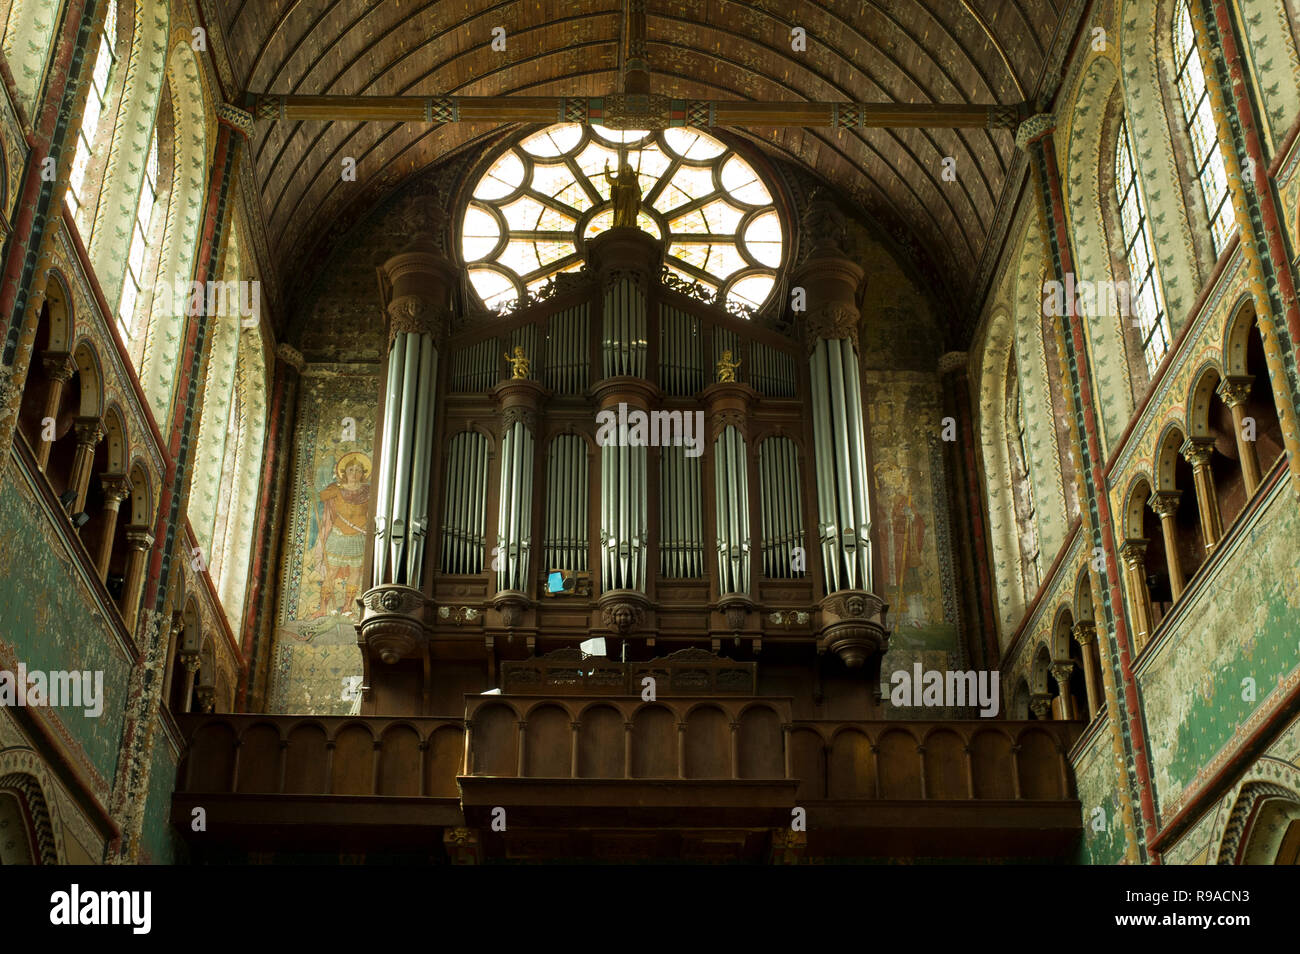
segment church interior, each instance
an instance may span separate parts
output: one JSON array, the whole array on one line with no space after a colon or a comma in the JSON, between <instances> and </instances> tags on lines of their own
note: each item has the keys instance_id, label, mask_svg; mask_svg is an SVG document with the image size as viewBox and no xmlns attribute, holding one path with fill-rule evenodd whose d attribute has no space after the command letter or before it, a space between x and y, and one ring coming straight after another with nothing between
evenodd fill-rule
<instances>
[{"instance_id":1,"label":"church interior","mask_svg":"<svg viewBox=\"0 0 1300 954\"><path fill-rule=\"evenodd\" d=\"M0 317L0 864L1008 863L1178 865L1300 864L1300 11L1297 0L454 0L0 0Z\"/></svg>"}]
</instances>

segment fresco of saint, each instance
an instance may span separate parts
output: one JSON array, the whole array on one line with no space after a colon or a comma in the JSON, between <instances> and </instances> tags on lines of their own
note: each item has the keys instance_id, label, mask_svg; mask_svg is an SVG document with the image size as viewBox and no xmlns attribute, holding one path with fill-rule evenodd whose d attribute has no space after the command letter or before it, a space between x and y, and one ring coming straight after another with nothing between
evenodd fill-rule
<instances>
[{"instance_id":1,"label":"fresco of saint","mask_svg":"<svg viewBox=\"0 0 1300 954\"><path fill-rule=\"evenodd\" d=\"M349 614L359 589L366 544L371 487L370 483L371 463L367 455L360 452L344 454L335 467L335 480L320 491L317 512L316 561L321 580L320 604L313 619L332 614Z\"/></svg>"}]
</instances>

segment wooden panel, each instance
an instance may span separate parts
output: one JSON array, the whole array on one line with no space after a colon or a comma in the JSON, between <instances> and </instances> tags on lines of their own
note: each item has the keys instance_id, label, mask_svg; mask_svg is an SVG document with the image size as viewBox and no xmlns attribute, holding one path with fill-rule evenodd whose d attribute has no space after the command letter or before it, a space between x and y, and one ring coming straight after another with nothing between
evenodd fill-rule
<instances>
[{"instance_id":1,"label":"wooden panel","mask_svg":"<svg viewBox=\"0 0 1300 954\"><path fill-rule=\"evenodd\" d=\"M579 776L586 778L621 778L624 774L625 731L623 718L617 710L609 706L596 705L582 712L579 739Z\"/></svg>"},{"instance_id":2,"label":"wooden panel","mask_svg":"<svg viewBox=\"0 0 1300 954\"><path fill-rule=\"evenodd\" d=\"M332 794L373 794L374 772L374 743L370 730L364 725L353 724L341 730L335 740L331 778Z\"/></svg>"},{"instance_id":3,"label":"wooden panel","mask_svg":"<svg viewBox=\"0 0 1300 954\"><path fill-rule=\"evenodd\" d=\"M919 755L915 738L906 730L897 729L884 732L879 738L878 755L880 782L880 797L886 799L919 799L921 795L919 772Z\"/></svg>"},{"instance_id":4,"label":"wooden panel","mask_svg":"<svg viewBox=\"0 0 1300 954\"><path fill-rule=\"evenodd\" d=\"M832 742L829 763L829 790L827 794L829 798L877 798L874 759L868 736L864 733L850 728L836 734Z\"/></svg>"},{"instance_id":5,"label":"wooden panel","mask_svg":"<svg viewBox=\"0 0 1300 954\"><path fill-rule=\"evenodd\" d=\"M1018 755L1021 797L1028 799L1054 799L1063 797L1060 782L1060 764L1055 741L1045 730L1030 729L1021 733L1018 740L1020 747Z\"/></svg>"},{"instance_id":6,"label":"wooden panel","mask_svg":"<svg viewBox=\"0 0 1300 954\"><path fill-rule=\"evenodd\" d=\"M996 728L974 733L971 743L971 755L974 779L975 797L985 799L1012 799L1014 795L1011 743L1004 733Z\"/></svg>"},{"instance_id":7,"label":"wooden panel","mask_svg":"<svg viewBox=\"0 0 1300 954\"><path fill-rule=\"evenodd\" d=\"M669 710L663 706L652 705L640 709L633 718L633 776L639 778L677 778L677 734L676 721Z\"/></svg>"},{"instance_id":8,"label":"wooden panel","mask_svg":"<svg viewBox=\"0 0 1300 954\"><path fill-rule=\"evenodd\" d=\"M929 733L924 742L924 753L926 788L926 797L930 799L963 799L969 797L964 742L955 731L941 730Z\"/></svg>"},{"instance_id":9,"label":"wooden panel","mask_svg":"<svg viewBox=\"0 0 1300 954\"><path fill-rule=\"evenodd\" d=\"M718 708L711 706L702 706L691 712L686 719L686 778L731 778L730 731L726 715Z\"/></svg>"},{"instance_id":10,"label":"wooden panel","mask_svg":"<svg viewBox=\"0 0 1300 954\"><path fill-rule=\"evenodd\" d=\"M476 775L503 776L513 776L517 774L517 719L513 709L500 703L483 707L477 712L473 732L473 758L472 773Z\"/></svg>"},{"instance_id":11,"label":"wooden panel","mask_svg":"<svg viewBox=\"0 0 1300 954\"><path fill-rule=\"evenodd\" d=\"M420 794L420 780L421 758L419 734L410 726L398 725L390 728L382 734L379 765L378 795L413 796Z\"/></svg>"},{"instance_id":12,"label":"wooden panel","mask_svg":"<svg viewBox=\"0 0 1300 954\"><path fill-rule=\"evenodd\" d=\"M313 794L325 791L327 759L327 736L324 728L314 722L295 726L288 735L288 745L285 752L285 771L284 792L296 794Z\"/></svg>"},{"instance_id":13,"label":"wooden panel","mask_svg":"<svg viewBox=\"0 0 1300 954\"><path fill-rule=\"evenodd\" d=\"M528 714L526 734L526 776L540 778L567 778L571 776L571 721L567 712L558 706L549 705L539 707Z\"/></svg>"},{"instance_id":14,"label":"wooden panel","mask_svg":"<svg viewBox=\"0 0 1300 954\"><path fill-rule=\"evenodd\" d=\"M426 794L430 796L449 797L457 796L459 792L456 780L461 771L463 759L464 732L452 725L436 729L430 738L425 764L426 782Z\"/></svg>"},{"instance_id":15,"label":"wooden panel","mask_svg":"<svg viewBox=\"0 0 1300 954\"><path fill-rule=\"evenodd\" d=\"M236 737L232 728L223 722L205 724L196 731L190 744L188 791L211 793L222 793L231 791L233 774Z\"/></svg>"},{"instance_id":16,"label":"wooden panel","mask_svg":"<svg viewBox=\"0 0 1300 954\"><path fill-rule=\"evenodd\" d=\"M744 712L740 720L739 754L740 778L765 779L783 778L785 774L783 754L784 750L780 718L772 709L765 706L754 706Z\"/></svg>"},{"instance_id":17,"label":"wooden panel","mask_svg":"<svg viewBox=\"0 0 1300 954\"><path fill-rule=\"evenodd\" d=\"M270 793L278 791L279 785L280 738L279 730L273 725L264 723L252 726L244 731L239 757L239 770L236 790L243 793Z\"/></svg>"}]
</instances>

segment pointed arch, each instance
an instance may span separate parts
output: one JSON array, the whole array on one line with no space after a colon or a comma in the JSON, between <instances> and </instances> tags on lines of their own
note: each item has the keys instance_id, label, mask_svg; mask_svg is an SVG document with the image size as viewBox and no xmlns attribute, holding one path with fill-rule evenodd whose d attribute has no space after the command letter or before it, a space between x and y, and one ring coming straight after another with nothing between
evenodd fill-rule
<instances>
[{"instance_id":1,"label":"pointed arch","mask_svg":"<svg viewBox=\"0 0 1300 954\"><path fill-rule=\"evenodd\" d=\"M1195 257L1192 232L1183 198L1182 181L1166 116L1178 109L1176 103L1167 103L1157 64L1161 56L1171 57L1172 4L1161 3L1158 24L1153 30L1152 0L1127 0L1119 12L1121 71L1124 111L1142 131L1141 141L1132 145L1144 200L1148 205L1150 225L1172 340L1190 314L1196 291L1202 286L1202 276ZM1135 15L1134 7L1138 7L1142 15Z\"/></svg>"},{"instance_id":2,"label":"pointed arch","mask_svg":"<svg viewBox=\"0 0 1300 954\"><path fill-rule=\"evenodd\" d=\"M1034 503L1035 526L1042 565L1047 566L1064 543L1070 517L1063 483L1060 450L1056 425L1058 411L1049 380L1049 360L1044 333L1043 298L1044 280L1047 273L1047 252L1039 218L1031 216L1019 253L1015 292L1016 321L1015 352L1021 395L1020 409L1025 430L1026 462ZM1053 337L1051 345L1054 354L1057 346Z\"/></svg>"},{"instance_id":3,"label":"pointed arch","mask_svg":"<svg viewBox=\"0 0 1300 954\"><path fill-rule=\"evenodd\" d=\"M1300 768L1272 757L1263 757L1234 788L1228 799L1233 807L1217 823L1210 842L1215 865L1229 865L1242 863L1245 852L1257 835L1258 822L1270 802L1300 809Z\"/></svg>"},{"instance_id":4,"label":"pointed arch","mask_svg":"<svg viewBox=\"0 0 1300 954\"><path fill-rule=\"evenodd\" d=\"M48 64L51 44L62 5L61 0L14 0L4 30L2 50L13 77L18 102L29 117L33 115Z\"/></svg>"},{"instance_id":5,"label":"pointed arch","mask_svg":"<svg viewBox=\"0 0 1300 954\"><path fill-rule=\"evenodd\" d=\"M1097 56L1085 69L1074 104L1065 178L1075 251L1076 282L1089 281L1093 287L1114 288L1115 276L1103 217L1101 188L1104 171L1110 167L1110 157L1103 158L1104 131L1119 82L1114 62L1106 56ZM1104 454L1109 452L1124 431L1134 409L1133 382L1125 347L1124 316L1096 307L1084 315L1083 327L1087 340L1094 389L1099 407L1100 436Z\"/></svg>"},{"instance_id":6,"label":"pointed arch","mask_svg":"<svg viewBox=\"0 0 1300 954\"><path fill-rule=\"evenodd\" d=\"M109 129L106 159L95 198L93 223L83 236L95 274L108 301L119 302L135 215L153 134L156 129L165 72L170 10L165 0L118 0L119 51L111 115L101 120Z\"/></svg>"},{"instance_id":7,"label":"pointed arch","mask_svg":"<svg viewBox=\"0 0 1300 954\"><path fill-rule=\"evenodd\" d=\"M166 73L173 119L171 175L163 221L162 241L146 292L136 306L143 319L143 351L140 381L156 420L169 421L189 306L188 286L194 272L205 195L207 158L207 131L205 93L197 59L188 42L176 42L169 56Z\"/></svg>"}]
</instances>

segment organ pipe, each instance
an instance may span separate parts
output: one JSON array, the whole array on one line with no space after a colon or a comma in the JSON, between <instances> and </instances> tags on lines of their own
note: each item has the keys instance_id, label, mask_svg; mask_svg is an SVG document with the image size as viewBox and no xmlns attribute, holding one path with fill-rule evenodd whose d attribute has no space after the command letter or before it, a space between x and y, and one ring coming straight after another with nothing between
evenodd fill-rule
<instances>
[{"instance_id":1,"label":"organ pipe","mask_svg":"<svg viewBox=\"0 0 1300 954\"><path fill-rule=\"evenodd\" d=\"M384 424L379 457L374 547L373 552L373 581L377 583L387 579L387 564L392 508L393 470L391 449L396 446L400 390L390 383L385 394ZM398 334L389 353L387 377L388 382L395 382L400 378L404 364L405 336Z\"/></svg>"},{"instance_id":2,"label":"organ pipe","mask_svg":"<svg viewBox=\"0 0 1300 954\"><path fill-rule=\"evenodd\" d=\"M441 572L452 574L476 574L483 571L484 499L488 461L488 446L486 438L479 433L466 431L455 435L450 442L447 457L447 477L442 539Z\"/></svg>"},{"instance_id":3,"label":"organ pipe","mask_svg":"<svg viewBox=\"0 0 1300 954\"><path fill-rule=\"evenodd\" d=\"M716 438L714 444L714 476L717 519L717 541L720 594L747 594L749 590L749 508L745 440L736 427L729 425Z\"/></svg>"}]
</instances>

